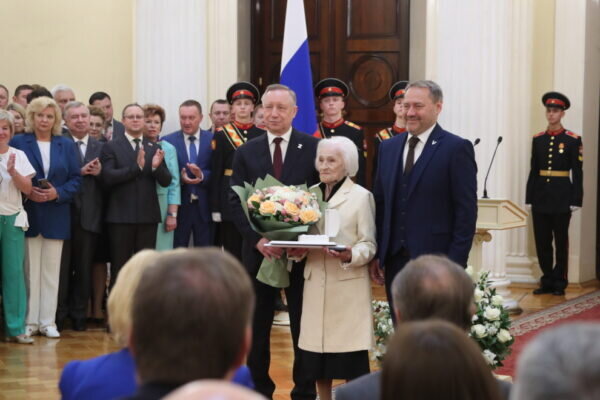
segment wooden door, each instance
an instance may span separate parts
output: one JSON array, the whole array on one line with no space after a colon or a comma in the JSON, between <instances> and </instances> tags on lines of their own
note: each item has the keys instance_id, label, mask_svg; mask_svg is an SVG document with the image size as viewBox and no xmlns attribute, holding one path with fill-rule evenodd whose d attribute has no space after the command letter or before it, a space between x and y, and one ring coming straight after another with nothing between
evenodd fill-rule
<instances>
[{"instance_id":1,"label":"wooden door","mask_svg":"<svg viewBox=\"0 0 600 400\"><path fill-rule=\"evenodd\" d=\"M314 84L325 77L336 77L346 82L351 90L346 103L347 119L364 127L368 148L368 177L371 176L372 139L375 132L390 125L394 119L391 102L388 97L388 90L395 81L408 79L409 29L409 0L304 0ZM252 81L257 83L262 92L267 85L279 81L279 76L286 6L287 0L253 0L252 27Z\"/></svg>"}]
</instances>

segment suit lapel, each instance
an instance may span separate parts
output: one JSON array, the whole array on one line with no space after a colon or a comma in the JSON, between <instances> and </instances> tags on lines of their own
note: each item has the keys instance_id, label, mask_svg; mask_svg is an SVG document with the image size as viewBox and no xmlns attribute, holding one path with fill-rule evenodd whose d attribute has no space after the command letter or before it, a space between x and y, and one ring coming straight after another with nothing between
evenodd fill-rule
<instances>
[{"instance_id":1,"label":"suit lapel","mask_svg":"<svg viewBox=\"0 0 600 400\"><path fill-rule=\"evenodd\" d=\"M84 164L85 164L91 161L95 158L94 156L96 153L97 146L99 145L97 141L90 137L88 139L88 143L84 159Z\"/></svg>"},{"instance_id":2,"label":"suit lapel","mask_svg":"<svg viewBox=\"0 0 600 400\"><path fill-rule=\"evenodd\" d=\"M288 179L290 174L293 173L295 164L296 164L299 158L303 157L303 145L300 141L298 136L303 134L292 129L283 165L283 169L281 178L282 182L286 182Z\"/></svg>"},{"instance_id":3,"label":"suit lapel","mask_svg":"<svg viewBox=\"0 0 600 400\"><path fill-rule=\"evenodd\" d=\"M436 125L428 139L420 156L419 157L412 170L412 175L410 179L408 194L408 198L410 196L420 178L423 172L437 150L441 145L442 147L443 132L440 126L436 124Z\"/></svg>"},{"instance_id":4,"label":"suit lapel","mask_svg":"<svg viewBox=\"0 0 600 400\"><path fill-rule=\"evenodd\" d=\"M52 135L50 149L50 164L47 178L50 180L52 179L56 164L57 164L56 160L60 160L63 152L63 147L61 142Z\"/></svg>"},{"instance_id":5,"label":"suit lapel","mask_svg":"<svg viewBox=\"0 0 600 400\"><path fill-rule=\"evenodd\" d=\"M131 144L127 139L128 138L124 135L121 137L117 137L119 138L114 139L118 144L117 148L124 156L135 161L137 161L137 156ZM143 145L143 141L139 144Z\"/></svg>"},{"instance_id":6,"label":"suit lapel","mask_svg":"<svg viewBox=\"0 0 600 400\"><path fill-rule=\"evenodd\" d=\"M389 188L388 194L394 193L394 189L397 183L402 176L403 172L403 164L404 166L403 153L407 138L407 134L408 133L404 132L398 135L400 137L399 142L399 146L396 146L391 156L393 163L391 167L391 171L388 171L387 175L391 178L388 182L382 182L385 187Z\"/></svg>"},{"instance_id":7,"label":"suit lapel","mask_svg":"<svg viewBox=\"0 0 600 400\"><path fill-rule=\"evenodd\" d=\"M264 137L261 138L259 143L257 143L257 149L256 160L260 162L261 166L260 170L265 172L265 177L267 173L274 177L274 174L271 155L269 146L268 135L265 134Z\"/></svg>"},{"instance_id":8,"label":"suit lapel","mask_svg":"<svg viewBox=\"0 0 600 400\"><path fill-rule=\"evenodd\" d=\"M337 208L348 199L348 196L354 184L350 178L346 178L344 182L334 195L328 202L328 208Z\"/></svg>"},{"instance_id":9,"label":"suit lapel","mask_svg":"<svg viewBox=\"0 0 600 400\"><path fill-rule=\"evenodd\" d=\"M26 139L28 143L29 148L30 148L34 158L34 160L37 164L38 168L36 169L41 170L43 170L43 165L39 148L36 141L35 134L27 134Z\"/></svg>"},{"instance_id":10,"label":"suit lapel","mask_svg":"<svg viewBox=\"0 0 600 400\"><path fill-rule=\"evenodd\" d=\"M179 131L179 132L176 138L176 145L179 155L180 159L184 161L183 163L184 165L190 162L189 159L186 146L185 139L183 131Z\"/></svg>"}]
</instances>

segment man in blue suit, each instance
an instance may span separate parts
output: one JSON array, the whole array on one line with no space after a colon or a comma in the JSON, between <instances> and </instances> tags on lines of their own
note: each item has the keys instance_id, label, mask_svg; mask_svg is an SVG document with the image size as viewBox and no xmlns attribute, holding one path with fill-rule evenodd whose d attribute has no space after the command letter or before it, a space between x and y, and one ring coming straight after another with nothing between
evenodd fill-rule
<instances>
[{"instance_id":1,"label":"man in blue suit","mask_svg":"<svg viewBox=\"0 0 600 400\"><path fill-rule=\"evenodd\" d=\"M377 211L376 215L378 248L378 261L372 263L370 270L373 279L385 283L388 301L393 307L390 289L394 277L409 260L424 254L443 254L460 265L466 266L476 228L477 210L476 178L477 168L471 142L444 130L437 122L438 116L442 109L443 95L440 86L431 81L417 81L407 86L403 105L407 131L380 144L374 191Z\"/></svg>"},{"instance_id":2,"label":"man in blue suit","mask_svg":"<svg viewBox=\"0 0 600 400\"><path fill-rule=\"evenodd\" d=\"M211 143L213 135L208 131L200 130L200 124L203 117L201 104L194 100L187 100L180 105L179 114L181 130L172 133L162 138L176 147L182 185L181 192L181 205L178 213L174 215L177 219L177 227L174 234L174 247L188 247L192 233L194 246L209 246L212 241L212 222L208 191L211 172L211 158L212 152Z\"/></svg>"}]
</instances>

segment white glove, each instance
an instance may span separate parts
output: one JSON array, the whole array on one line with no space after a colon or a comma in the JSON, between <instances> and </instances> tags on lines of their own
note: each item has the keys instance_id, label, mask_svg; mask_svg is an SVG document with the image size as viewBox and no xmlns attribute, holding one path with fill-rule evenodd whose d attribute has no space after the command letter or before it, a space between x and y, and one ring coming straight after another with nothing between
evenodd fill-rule
<instances>
[{"instance_id":1,"label":"white glove","mask_svg":"<svg viewBox=\"0 0 600 400\"><path fill-rule=\"evenodd\" d=\"M576 206L570 206L570 210L573 212L574 212L580 209L580 207Z\"/></svg>"},{"instance_id":2,"label":"white glove","mask_svg":"<svg viewBox=\"0 0 600 400\"><path fill-rule=\"evenodd\" d=\"M221 213L217 212L213 212L211 215L212 217L212 221L215 222L222 222Z\"/></svg>"}]
</instances>

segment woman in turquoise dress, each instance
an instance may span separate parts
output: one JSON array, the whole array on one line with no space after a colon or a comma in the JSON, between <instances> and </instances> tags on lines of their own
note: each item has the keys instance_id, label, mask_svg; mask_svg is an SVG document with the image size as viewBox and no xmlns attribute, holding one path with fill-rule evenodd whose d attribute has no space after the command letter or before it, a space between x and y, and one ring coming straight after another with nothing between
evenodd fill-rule
<instances>
[{"instance_id":1,"label":"woman in turquoise dress","mask_svg":"<svg viewBox=\"0 0 600 400\"><path fill-rule=\"evenodd\" d=\"M163 108L157 105L147 103L144 107L146 129L144 136L150 141L158 144L164 151L166 164L172 176L171 184L167 187L163 187L157 184L157 191L162 218L162 222L158 224L156 244L156 250L167 250L173 248L174 231L177 225L177 212L178 208L181 203L180 184L180 179L177 156L175 147L169 143L164 141L159 141L159 137L165 118L165 112Z\"/></svg>"}]
</instances>

